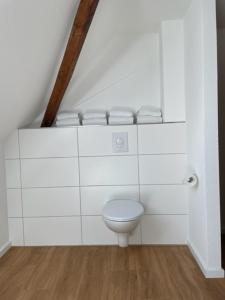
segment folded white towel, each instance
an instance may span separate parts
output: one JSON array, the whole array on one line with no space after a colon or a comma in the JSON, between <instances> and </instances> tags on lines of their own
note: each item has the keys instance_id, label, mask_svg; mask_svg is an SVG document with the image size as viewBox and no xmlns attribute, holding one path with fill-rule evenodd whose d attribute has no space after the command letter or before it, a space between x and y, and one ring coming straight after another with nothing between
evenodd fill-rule
<instances>
[{"instance_id":1,"label":"folded white towel","mask_svg":"<svg viewBox=\"0 0 225 300\"><path fill-rule=\"evenodd\" d=\"M134 118L132 117L109 117L108 121L109 125L130 125L134 123Z\"/></svg>"},{"instance_id":2,"label":"folded white towel","mask_svg":"<svg viewBox=\"0 0 225 300\"><path fill-rule=\"evenodd\" d=\"M82 122L83 125L107 125L107 119L105 118L95 118L93 119L83 119Z\"/></svg>"},{"instance_id":3,"label":"folded white towel","mask_svg":"<svg viewBox=\"0 0 225 300\"><path fill-rule=\"evenodd\" d=\"M162 117L146 116L137 116L137 124L153 124L162 123Z\"/></svg>"},{"instance_id":4,"label":"folded white towel","mask_svg":"<svg viewBox=\"0 0 225 300\"><path fill-rule=\"evenodd\" d=\"M56 122L56 126L59 127L65 127L74 126L78 126L80 125L80 121L79 118L71 118L69 119L57 120Z\"/></svg>"},{"instance_id":5,"label":"folded white towel","mask_svg":"<svg viewBox=\"0 0 225 300\"><path fill-rule=\"evenodd\" d=\"M160 109L158 108L156 108L152 106L142 106L138 112L137 111L137 116L146 116L161 117L162 115L162 113Z\"/></svg>"},{"instance_id":6,"label":"folded white towel","mask_svg":"<svg viewBox=\"0 0 225 300\"><path fill-rule=\"evenodd\" d=\"M119 107L115 107L114 109L113 107L109 113L109 116L112 117L133 117L134 114L132 110L128 108Z\"/></svg>"},{"instance_id":7,"label":"folded white towel","mask_svg":"<svg viewBox=\"0 0 225 300\"><path fill-rule=\"evenodd\" d=\"M79 118L79 112L77 111L61 111L63 112L59 112L56 117L56 120L62 120L74 118Z\"/></svg>"},{"instance_id":8,"label":"folded white towel","mask_svg":"<svg viewBox=\"0 0 225 300\"><path fill-rule=\"evenodd\" d=\"M87 120L89 119L93 119L106 118L106 111L100 110L87 110L83 115L83 119Z\"/></svg>"}]
</instances>

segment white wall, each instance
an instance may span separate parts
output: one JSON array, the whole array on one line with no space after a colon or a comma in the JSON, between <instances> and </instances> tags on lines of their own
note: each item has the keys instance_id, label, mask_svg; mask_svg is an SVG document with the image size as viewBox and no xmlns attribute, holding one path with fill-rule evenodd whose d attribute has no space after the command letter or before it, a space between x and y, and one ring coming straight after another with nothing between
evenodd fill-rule
<instances>
[{"instance_id":1,"label":"white wall","mask_svg":"<svg viewBox=\"0 0 225 300\"><path fill-rule=\"evenodd\" d=\"M17 131L12 135L7 144L6 151L7 190L10 240L16 245L76 245L117 244L117 236L107 228L102 219L102 211L105 202L115 198L132 199L142 202L145 207L145 213L140 224L131 237L131 244L185 244L187 237L187 201L186 186L182 185L186 169L186 149L185 124L157 124L138 126L107 126L99 127L91 126L75 128L28 129ZM112 133L128 132L128 151L124 153L115 153L112 148ZM153 145L151 140L157 140Z\"/></svg>"},{"instance_id":2,"label":"white wall","mask_svg":"<svg viewBox=\"0 0 225 300\"><path fill-rule=\"evenodd\" d=\"M118 1L103 0L100 3L79 60L73 77L68 88L61 106L60 110L67 109L76 108L82 111L91 108L100 108L108 110L112 107L117 106L121 106L130 107L137 111L143 105L151 105L157 107L161 107L162 92L161 71L160 43L159 36L161 21L168 19L175 19L183 16L189 2L189 0L182 1L172 0L169 4L164 0L150 1L143 0L139 1L133 0ZM165 102L169 104L166 107L166 112L169 116L165 119L169 121L184 121L184 86L182 70L183 72L183 43L181 43L183 35L179 21L176 25L176 30L172 30L171 35L178 37L174 52L176 57L180 57L178 68L172 70L171 73L166 74L167 81L162 83L167 83L172 78L177 78L180 84L178 85L181 92L177 93L175 99L178 109L171 108L173 103L169 103L174 95L167 95L171 89L166 91ZM165 56L171 48L174 43L169 43L170 47L169 46L164 50ZM168 67L171 62L169 57ZM129 14L126 8L129 7ZM179 68L179 74L176 73ZM175 109L175 113L171 112ZM179 97L179 102L176 101Z\"/></svg>"},{"instance_id":3,"label":"white wall","mask_svg":"<svg viewBox=\"0 0 225 300\"><path fill-rule=\"evenodd\" d=\"M191 190L189 194L189 243L194 253L199 261L206 276L210 277L223 275L221 268L220 216L219 178L218 145L217 88L217 70L216 66L217 62L216 49L216 26L215 1L211 0L195 0L192 4L185 19L185 51L186 73L186 99L187 121L188 151L188 156L190 167L196 172L199 177L199 186L195 189Z\"/></svg>"},{"instance_id":4,"label":"white wall","mask_svg":"<svg viewBox=\"0 0 225 300\"><path fill-rule=\"evenodd\" d=\"M3 254L5 247L8 247L9 236L8 235L8 219L7 208L6 191L5 172L5 167L4 156L3 145L4 144L0 143L0 256Z\"/></svg>"},{"instance_id":5,"label":"white wall","mask_svg":"<svg viewBox=\"0 0 225 300\"><path fill-rule=\"evenodd\" d=\"M99 45L99 41L88 39L85 49L84 48L75 73L62 103L61 109L70 109L76 107L82 111L91 108L99 108L108 110L115 106L119 106L130 107L137 111L143 105L152 105L156 107L161 107L160 65L159 34L155 33L134 33L125 34L117 33L112 34L108 33L107 39L104 46ZM104 28L102 23L100 28Z\"/></svg>"},{"instance_id":6,"label":"white wall","mask_svg":"<svg viewBox=\"0 0 225 300\"><path fill-rule=\"evenodd\" d=\"M162 83L162 102L163 118L165 122L178 122L185 121L185 81L184 74L185 76L184 67L184 35L183 20L169 20L167 21L163 21L161 27L161 41L162 45L161 49L161 53L162 61L161 59Z\"/></svg>"}]
</instances>

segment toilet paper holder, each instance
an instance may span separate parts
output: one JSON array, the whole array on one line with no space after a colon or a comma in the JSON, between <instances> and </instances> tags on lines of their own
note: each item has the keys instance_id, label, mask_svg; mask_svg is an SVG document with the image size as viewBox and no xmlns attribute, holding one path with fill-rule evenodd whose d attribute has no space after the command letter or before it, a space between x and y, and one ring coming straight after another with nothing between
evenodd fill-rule
<instances>
[{"instance_id":1,"label":"toilet paper holder","mask_svg":"<svg viewBox=\"0 0 225 300\"><path fill-rule=\"evenodd\" d=\"M188 186L193 187L197 186L199 179L198 181L198 176L195 174L191 174L190 176L190 174L186 176L184 180L184 184L186 184Z\"/></svg>"}]
</instances>

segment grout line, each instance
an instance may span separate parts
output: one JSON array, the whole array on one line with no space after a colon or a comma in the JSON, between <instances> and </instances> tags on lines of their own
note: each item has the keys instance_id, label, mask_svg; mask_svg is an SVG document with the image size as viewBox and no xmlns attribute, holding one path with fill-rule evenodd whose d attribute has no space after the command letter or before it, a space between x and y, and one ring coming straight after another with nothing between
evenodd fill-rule
<instances>
[{"instance_id":1,"label":"grout line","mask_svg":"<svg viewBox=\"0 0 225 300\"><path fill-rule=\"evenodd\" d=\"M71 156L53 157L37 157L23 158L5 159L7 161L27 160L45 160L50 159L48 160L59 159L64 159L81 158L103 158L126 157L136 157L137 155L142 156L169 156L182 155L186 155L186 152L169 153L165 152L166 153L145 153L127 154L116 154L118 155L113 154L93 155L87 155Z\"/></svg>"},{"instance_id":2,"label":"grout line","mask_svg":"<svg viewBox=\"0 0 225 300\"><path fill-rule=\"evenodd\" d=\"M11 159L5 159L8 160L19 160L17 159L26 160L39 160L54 159L67 159L76 158L79 156L50 156L52 157L48 156L44 156L46 157L23 157L16 159L17 158Z\"/></svg>"},{"instance_id":3,"label":"grout line","mask_svg":"<svg viewBox=\"0 0 225 300\"><path fill-rule=\"evenodd\" d=\"M102 215L100 214L84 214L80 215L57 215L51 216L53 215L35 216L25 216L22 218L27 219L43 219L64 218L77 218L84 217L82 218L89 217L101 217L102 219ZM153 214L149 213L145 213L144 216L188 216L188 214L186 213L155 213ZM21 217L9 217L9 219L21 219Z\"/></svg>"},{"instance_id":4,"label":"grout line","mask_svg":"<svg viewBox=\"0 0 225 300\"><path fill-rule=\"evenodd\" d=\"M31 187L20 187L12 188L10 187L6 189L9 190L18 190L22 189L23 190L48 189L62 189L66 188L71 189L76 188L74 189L81 188L92 188L111 187L126 187L139 186L138 182L134 184L123 184L101 185L89 185L71 186L49 186ZM182 183L167 183L169 184L161 183L160 184L154 183L143 183L139 185L142 186L172 186L177 187L175 186L183 187L181 186L185 187L186 185Z\"/></svg>"},{"instance_id":5,"label":"grout line","mask_svg":"<svg viewBox=\"0 0 225 300\"><path fill-rule=\"evenodd\" d=\"M141 197L141 192L140 177L140 168L139 153L139 132L138 127L136 127L137 141L137 154L138 170L138 188L139 198L139 202L141 202L142 204ZM142 244L143 239L142 234L142 218L140 221L139 227L140 225L140 243Z\"/></svg>"},{"instance_id":6,"label":"grout line","mask_svg":"<svg viewBox=\"0 0 225 300\"><path fill-rule=\"evenodd\" d=\"M40 186L38 187L22 187L23 190L28 190L35 189L33 190L38 189L62 189L66 188L70 189L68 188L72 189L75 188L79 188L79 186Z\"/></svg>"},{"instance_id":7,"label":"grout line","mask_svg":"<svg viewBox=\"0 0 225 300\"><path fill-rule=\"evenodd\" d=\"M18 133L18 140L19 152L19 156L20 170L20 189L21 201L22 217L23 234L23 244L25 247L25 236L24 219L24 212L23 201L23 197L22 180L21 158L20 157L21 157L21 153L20 140L19 130L17 131Z\"/></svg>"},{"instance_id":8,"label":"grout line","mask_svg":"<svg viewBox=\"0 0 225 300\"><path fill-rule=\"evenodd\" d=\"M138 153L139 156L173 156L182 155L186 155L186 154L185 152L169 153L164 152L162 153Z\"/></svg>"},{"instance_id":9,"label":"grout line","mask_svg":"<svg viewBox=\"0 0 225 300\"><path fill-rule=\"evenodd\" d=\"M76 132L77 130L77 146L78 162L78 167L79 183L79 189L80 211L80 220L81 236L81 242L82 246L84 244L83 241L83 234L82 217L82 207L81 190L81 177L80 172L81 174L80 169L80 156L79 139L79 131L77 127Z\"/></svg>"},{"instance_id":10,"label":"grout line","mask_svg":"<svg viewBox=\"0 0 225 300\"><path fill-rule=\"evenodd\" d=\"M124 157L135 157L138 155L134 153L132 154L126 153L122 154L120 153L118 154L110 154L94 155L80 155L81 158L109 158Z\"/></svg>"},{"instance_id":11,"label":"grout line","mask_svg":"<svg viewBox=\"0 0 225 300\"><path fill-rule=\"evenodd\" d=\"M63 219L61 218L79 218L82 216L80 215L55 215L48 216L44 215L46 216L24 216L24 219L48 219L59 218ZM10 218L13 219L18 219L16 218Z\"/></svg>"}]
</instances>

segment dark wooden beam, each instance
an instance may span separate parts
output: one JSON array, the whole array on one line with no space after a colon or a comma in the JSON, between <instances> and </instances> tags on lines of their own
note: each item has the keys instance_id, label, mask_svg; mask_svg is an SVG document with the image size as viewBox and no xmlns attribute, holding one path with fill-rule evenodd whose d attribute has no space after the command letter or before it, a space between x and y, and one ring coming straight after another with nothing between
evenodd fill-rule
<instances>
[{"instance_id":1,"label":"dark wooden beam","mask_svg":"<svg viewBox=\"0 0 225 300\"><path fill-rule=\"evenodd\" d=\"M50 127L53 123L67 88L72 76L78 60L93 18L97 7L100 0L81 0L76 14L67 46L57 77L46 111L42 123L41 127Z\"/></svg>"}]
</instances>

